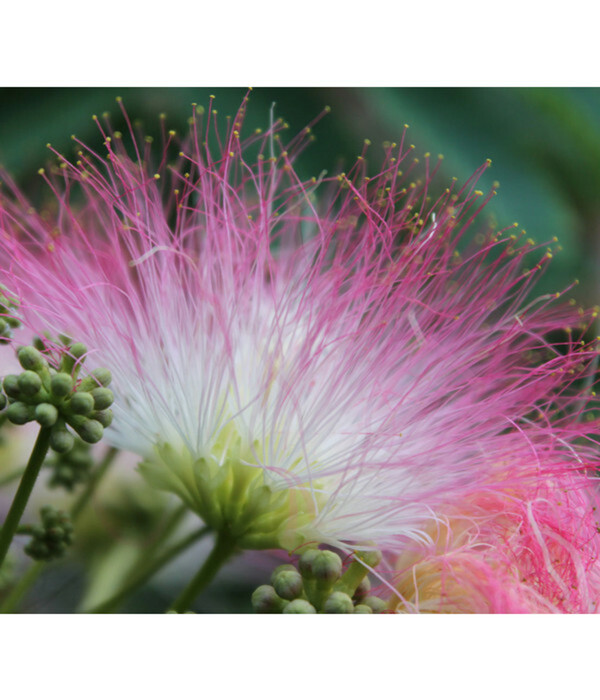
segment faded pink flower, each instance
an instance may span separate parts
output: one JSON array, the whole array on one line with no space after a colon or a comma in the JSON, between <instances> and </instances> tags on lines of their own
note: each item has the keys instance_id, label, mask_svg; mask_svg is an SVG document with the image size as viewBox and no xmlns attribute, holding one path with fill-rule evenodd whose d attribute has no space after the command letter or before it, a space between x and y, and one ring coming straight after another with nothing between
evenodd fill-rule
<instances>
[{"instance_id":1,"label":"faded pink flower","mask_svg":"<svg viewBox=\"0 0 600 700\"><path fill-rule=\"evenodd\" d=\"M600 608L600 584L599 499L584 477L575 474L565 475L523 492L480 492L447 509L447 518L430 524L428 543L410 545L396 560L395 587L398 593L394 600L397 610L403 612L460 613L597 613Z\"/></svg>"},{"instance_id":2,"label":"faded pink flower","mask_svg":"<svg viewBox=\"0 0 600 700\"><path fill-rule=\"evenodd\" d=\"M130 144L104 123L105 153L96 153L83 144L74 163L56 152L60 164L44 175L55 199L49 212L36 213L10 182L0 210L1 281L20 299L24 325L33 332L67 333L88 345L95 362L113 370L115 420L105 439L142 457L142 473L153 485L175 493L215 529L227 529L242 547L291 547L311 539L348 549L369 542L396 553L435 543L431 527L483 494L500 498L514 492L518 514L531 494L566 479L576 494L591 487L586 472L598 460L589 439L587 379L596 350L580 341L592 316L548 295L528 302L529 292L552 253L523 240L516 230L468 232L488 199L475 187L488 162L462 187L435 188L437 166L426 156L422 168L405 142L387 147L382 170L368 178L365 150L347 174L301 183L292 164L308 137L308 129L284 146L278 121L265 133L241 137L247 98L223 135L209 107L205 123L197 112L189 138L177 146L170 131L159 154L132 134ZM557 329L564 335L553 345L544 338Z\"/></svg>"}]
</instances>

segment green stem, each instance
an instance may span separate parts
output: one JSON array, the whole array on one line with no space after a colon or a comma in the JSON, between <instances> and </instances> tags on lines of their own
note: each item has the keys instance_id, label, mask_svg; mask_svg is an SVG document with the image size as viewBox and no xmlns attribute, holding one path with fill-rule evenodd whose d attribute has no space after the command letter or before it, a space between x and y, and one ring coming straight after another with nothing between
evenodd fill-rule
<instances>
[{"instance_id":1,"label":"green stem","mask_svg":"<svg viewBox=\"0 0 600 700\"><path fill-rule=\"evenodd\" d=\"M51 432L51 428L41 428L36 441L29 460L5 521L0 532L0 566L2 565L12 542L14 535L24 511L45 458L49 447Z\"/></svg>"},{"instance_id":2,"label":"green stem","mask_svg":"<svg viewBox=\"0 0 600 700\"><path fill-rule=\"evenodd\" d=\"M74 523L91 498L97 485L104 475L112 463L118 452L118 448L110 447L106 453L102 461L91 475L87 485L71 508L71 518Z\"/></svg>"},{"instance_id":3,"label":"green stem","mask_svg":"<svg viewBox=\"0 0 600 700\"><path fill-rule=\"evenodd\" d=\"M174 545L166 551L153 562L139 570L126 584L123 589L104 602L85 612L94 613L110 613L116 608L135 590L143 585L158 571L186 549L199 540L211 530L205 526L193 532Z\"/></svg>"},{"instance_id":4,"label":"green stem","mask_svg":"<svg viewBox=\"0 0 600 700\"><path fill-rule=\"evenodd\" d=\"M226 560L234 553L236 546L235 541L227 534L220 532L217 536L214 548L196 575L169 608L169 611L180 613L186 612L200 593L212 580Z\"/></svg>"}]
</instances>

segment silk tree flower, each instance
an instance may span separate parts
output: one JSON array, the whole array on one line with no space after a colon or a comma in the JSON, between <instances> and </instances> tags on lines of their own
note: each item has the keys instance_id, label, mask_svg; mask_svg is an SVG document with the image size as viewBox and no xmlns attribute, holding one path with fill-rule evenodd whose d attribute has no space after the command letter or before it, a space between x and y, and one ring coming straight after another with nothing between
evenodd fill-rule
<instances>
[{"instance_id":1,"label":"silk tree flower","mask_svg":"<svg viewBox=\"0 0 600 700\"><path fill-rule=\"evenodd\" d=\"M142 457L141 472L152 485L174 493L210 525L246 548L294 547L311 540L347 549L372 543L391 552L433 541L429 525L444 516L448 504L461 504L476 494L518 491L588 470L596 459L589 439L587 379L596 350L580 341L592 316L548 295L531 302L527 295L553 253L524 240L514 227L499 231L472 229L488 198L476 186L489 161L463 186L437 187L435 177L439 165L426 156L422 167L405 141L387 146L381 171L368 176L365 145L353 168L337 176L301 182L292 163L310 138L310 126L284 146L282 121L242 139L247 98L223 134L210 104L206 120L195 108L191 134L177 146L174 132L167 132L158 153L131 130L130 140L98 120L105 144L99 153L75 139L79 151L73 161L55 151L58 163L42 175L54 196L49 208L37 213L7 177L0 218L1 280L17 298L24 328L52 339L63 332L86 344L95 361L112 369L115 419L105 439ZM557 330L564 335L552 345L545 338Z\"/></svg>"},{"instance_id":2,"label":"silk tree flower","mask_svg":"<svg viewBox=\"0 0 600 700\"><path fill-rule=\"evenodd\" d=\"M399 612L466 613L597 613L600 608L600 584L599 501L598 496L578 474L566 474L525 493L477 493L461 503L459 508L448 508L445 522L430 523L429 542L408 547L396 560L397 575L394 582L398 592L393 602Z\"/></svg>"}]
</instances>

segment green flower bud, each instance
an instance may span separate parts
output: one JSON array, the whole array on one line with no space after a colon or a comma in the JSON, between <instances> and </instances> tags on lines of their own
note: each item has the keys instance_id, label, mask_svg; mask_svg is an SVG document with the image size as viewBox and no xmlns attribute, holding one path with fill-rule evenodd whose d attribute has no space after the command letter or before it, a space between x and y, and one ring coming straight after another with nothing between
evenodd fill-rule
<instances>
[{"instance_id":1,"label":"green flower bud","mask_svg":"<svg viewBox=\"0 0 600 700\"><path fill-rule=\"evenodd\" d=\"M69 452L73 448L74 442L74 437L67 429L56 429L52 431L50 438L50 445L55 452L62 454Z\"/></svg>"},{"instance_id":2,"label":"green flower bud","mask_svg":"<svg viewBox=\"0 0 600 700\"><path fill-rule=\"evenodd\" d=\"M78 415L88 416L94 411L94 398L90 393L84 392L76 392L70 399L69 407L72 412Z\"/></svg>"},{"instance_id":3,"label":"green flower bud","mask_svg":"<svg viewBox=\"0 0 600 700\"><path fill-rule=\"evenodd\" d=\"M17 354L18 359L23 369L28 370L38 371L47 365L47 361L35 347L31 346L26 346L20 348Z\"/></svg>"},{"instance_id":4,"label":"green flower bud","mask_svg":"<svg viewBox=\"0 0 600 700\"><path fill-rule=\"evenodd\" d=\"M381 562L382 558L382 553L376 550L371 551L361 551L356 553L357 558L368 566L374 568Z\"/></svg>"},{"instance_id":5,"label":"green flower bud","mask_svg":"<svg viewBox=\"0 0 600 700\"><path fill-rule=\"evenodd\" d=\"M94 408L97 410L101 410L108 409L112 404L114 400L113 392L109 389L105 388L98 388L91 391L90 393L93 398L94 402Z\"/></svg>"},{"instance_id":6,"label":"green flower bud","mask_svg":"<svg viewBox=\"0 0 600 700\"><path fill-rule=\"evenodd\" d=\"M279 597L272 586L266 585L260 586L253 592L251 600L254 611L258 613L280 613L285 605L285 601Z\"/></svg>"},{"instance_id":7,"label":"green flower bud","mask_svg":"<svg viewBox=\"0 0 600 700\"><path fill-rule=\"evenodd\" d=\"M276 593L282 598L290 601L301 596L303 588L303 580L300 574L297 570L284 570L274 574L271 580Z\"/></svg>"},{"instance_id":8,"label":"green flower bud","mask_svg":"<svg viewBox=\"0 0 600 700\"><path fill-rule=\"evenodd\" d=\"M86 346L82 343L79 342L74 344L69 348L68 353L74 358L78 359L85 355L88 351Z\"/></svg>"},{"instance_id":9,"label":"green flower bud","mask_svg":"<svg viewBox=\"0 0 600 700\"><path fill-rule=\"evenodd\" d=\"M50 427L54 425L58 419L58 410L54 405L47 403L40 403L35 408L35 419L42 427Z\"/></svg>"},{"instance_id":10,"label":"green flower bud","mask_svg":"<svg viewBox=\"0 0 600 700\"><path fill-rule=\"evenodd\" d=\"M45 344L43 340L39 336L35 336L33 339L32 344L38 351L43 352L45 351Z\"/></svg>"},{"instance_id":11,"label":"green flower bud","mask_svg":"<svg viewBox=\"0 0 600 700\"><path fill-rule=\"evenodd\" d=\"M11 317L6 317L5 319L9 326L13 329L18 328L21 324L21 323L17 318Z\"/></svg>"},{"instance_id":12,"label":"green flower bud","mask_svg":"<svg viewBox=\"0 0 600 700\"><path fill-rule=\"evenodd\" d=\"M61 367L61 371L67 373L71 373L75 365L76 361L87 353L87 347L81 343L75 343L67 349L62 358ZM84 361L82 360L79 365Z\"/></svg>"},{"instance_id":13,"label":"green flower bud","mask_svg":"<svg viewBox=\"0 0 600 700\"><path fill-rule=\"evenodd\" d=\"M312 559L311 568L313 577L319 581L325 583L333 583L341 576L342 570L342 562L340 556L329 550L322 550Z\"/></svg>"},{"instance_id":14,"label":"green flower bud","mask_svg":"<svg viewBox=\"0 0 600 700\"><path fill-rule=\"evenodd\" d=\"M91 375L97 382L97 383L103 387L107 387L111 383L112 379L112 375L110 371L106 368L98 368L91 373Z\"/></svg>"},{"instance_id":15,"label":"green flower bud","mask_svg":"<svg viewBox=\"0 0 600 700\"><path fill-rule=\"evenodd\" d=\"M93 418L97 420L105 428L109 427L112 423L113 419L113 414L112 410L108 409L103 411L99 411L93 414Z\"/></svg>"},{"instance_id":16,"label":"green flower bud","mask_svg":"<svg viewBox=\"0 0 600 700\"><path fill-rule=\"evenodd\" d=\"M284 607L282 612L285 614L316 614L316 609L309 602L303 599L297 599L290 602Z\"/></svg>"},{"instance_id":17,"label":"green flower bud","mask_svg":"<svg viewBox=\"0 0 600 700\"><path fill-rule=\"evenodd\" d=\"M4 318L0 318L0 336L5 336L7 330L10 328L7 322Z\"/></svg>"},{"instance_id":18,"label":"green flower bud","mask_svg":"<svg viewBox=\"0 0 600 700\"><path fill-rule=\"evenodd\" d=\"M373 610L368 606L364 604L359 604L355 606L354 610L354 614L372 614Z\"/></svg>"},{"instance_id":19,"label":"green flower bud","mask_svg":"<svg viewBox=\"0 0 600 700\"><path fill-rule=\"evenodd\" d=\"M18 380L18 386L23 395L28 396L33 396L42 388L42 381L39 375L35 371L27 370L19 375Z\"/></svg>"},{"instance_id":20,"label":"green flower bud","mask_svg":"<svg viewBox=\"0 0 600 700\"><path fill-rule=\"evenodd\" d=\"M383 600L375 596L369 596L360 601L365 605L369 606L373 611L375 613L380 613L387 609L387 603Z\"/></svg>"},{"instance_id":21,"label":"green flower bud","mask_svg":"<svg viewBox=\"0 0 600 700\"><path fill-rule=\"evenodd\" d=\"M342 592L336 591L329 596L324 605L323 610L325 613L334 614L348 614L354 612L354 605L350 597L346 594Z\"/></svg>"},{"instance_id":22,"label":"green flower bud","mask_svg":"<svg viewBox=\"0 0 600 700\"><path fill-rule=\"evenodd\" d=\"M65 397L69 395L73 388L73 380L70 374L64 372L60 372L51 377L51 390L53 395L59 398Z\"/></svg>"},{"instance_id":23,"label":"green flower bud","mask_svg":"<svg viewBox=\"0 0 600 700\"><path fill-rule=\"evenodd\" d=\"M3 383L3 387L5 392L9 397L14 398L20 398L20 392L18 384L18 376L13 374L9 374L4 378Z\"/></svg>"},{"instance_id":24,"label":"green flower bud","mask_svg":"<svg viewBox=\"0 0 600 700\"><path fill-rule=\"evenodd\" d=\"M93 419L83 418L82 420L70 421L71 424L83 441L94 444L98 442L102 439L104 430L102 424L98 421ZM77 416L73 418L81 418Z\"/></svg>"},{"instance_id":25,"label":"green flower bud","mask_svg":"<svg viewBox=\"0 0 600 700\"><path fill-rule=\"evenodd\" d=\"M0 394L0 411L1 411L6 407L7 403L7 399L5 395L1 393Z\"/></svg>"},{"instance_id":26,"label":"green flower bud","mask_svg":"<svg viewBox=\"0 0 600 700\"><path fill-rule=\"evenodd\" d=\"M312 577L312 563L319 554L321 550L317 549L309 549L301 555L298 563L299 569L303 577Z\"/></svg>"},{"instance_id":27,"label":"green flower bud","mask_svg":"<svg viewBox=\"0 0 600 700\"><path fill-rule=\"evenodd\" d=\"M6 414L8 419L13 423L17 425L22 425L28 422L34 418L34 408L26 404L17 401L10 405Z\"/></svg>"}]
</instances>

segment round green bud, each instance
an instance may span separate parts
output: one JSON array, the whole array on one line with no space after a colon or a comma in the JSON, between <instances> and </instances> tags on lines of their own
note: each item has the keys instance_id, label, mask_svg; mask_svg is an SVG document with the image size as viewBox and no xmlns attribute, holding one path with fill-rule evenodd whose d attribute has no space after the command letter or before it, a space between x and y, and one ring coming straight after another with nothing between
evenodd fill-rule
<instances>
[{"instance_id":1,"label":"round green bud","mask_svg":"<svg viewBox=\"0 0 600 700\"><path fill-rule=\"evenodd\" d=\"M34 415L34 408L26 404L17 401L10 405L6 414L7 418L13 423L17 425L22 425L33 419Z\"/></svg>"},{"instance_id":2,"label":"round green bud","mask_svg":"<svg viewBox=\"0 0 600 700\"><path fill-rule=\"evenodd\" d=\"M312 575L319 581L329 583L333 583L341 576L342 570L342 559L336 554L329 550L321 550L316 557L312 560L311 565Z\"/></svg>"},{"instance_id":3,"label":"round green bud","mask_svg":"<svg viewBox=\"0 0 600 700\"><path fill-rule=\"evenodd\" d=\"M380 613L387 609L387 603L383 600L375 596L368 596L361 601L361 603L368 606L372 609L374 613Z\"/></svg>"},{"instance_id":4,"label":"round green bud","mask_svg":"<svg viewBox=\"0 0 600 700\"><path fill-rule=\"evenodd\" d=\"M19 398L20 392L18 382L18 376L13 374L9 374L4 378L3 383L3 387L5 392L9 397L14 398Z\"/></svg>"},{"instance_id":5,"label":"round green bud","mask_svg":"<svg viewBox=\"0 0 600 700\"><path fill-rule=\"evenodd\" d=\"M346 594L337 590L329 596L325 602L323 609L324 612L330 614L349 614L354 612L354 605L350 597Z\"/></svg>"},{"instance_id":6,"label":"round green bud","mask_svg":"<svg viewBox=\"0 0 600 700\"><path fill-rule=\"evenodd\" d=\"M10 328L14 329L18 328L21 324L21 323L18 318L10 317L6 317L5 319L8 324Z\"/></svg>"},{"instance_id":7,"label":"round green bud","mask_svg":"<svg viewBox=\"0 0 600 700\"><path fill-rule=\"evenodd\" d=\"M368 566L372 568L376 567L382 560L382 556L381 552L376 550L370 551L361 551L356 553L357 559L363 562Z\"/></svg>"},{"instance_id":8,"label":"round green bud","mask_svg":"<svg viewBox=\"0 0 600 700\"><path fill-rule=\"evenodd\" d=\"M5 408L7 404L7 400L6 396L2 393L0 393L0 411L4 409Z\"/></svg>"},{"instance_id":9,"label":"round green bud","mask_svg":"<svg viewBox=\"0 0 600 700\"><path fill-rule=\"evenodd\" d=\"M60 526L55 526L48 529L46 535L49 540L55 542L59 542L63 540L65 536L65 532Z\"/></svg>"},{"instance_id":10,"label":"round green bud","mask_svg":"<svg viewBox=\"0 0 600 700\"><path fill-rule=\"evenodd\" d=\"M35 408L35 420L43 427L50 427L54 425L58 419L58 410L54 405L47 403L40 403Z\"/></svg>"},{"instance_id":11,"label":"round green bud","mask_svg":"<svg viewBox=\"0 0 600 700\"><path fill-rule=\"evenodd\" d=\"M26 396L34 396L42 387L42 381L39 375L35 371L27 370L19 375L18 380L18 386L21 392Z\"/></svg>"},{"instance_id":12,"label":"round green bud","mask_svg":"<svg viewBox=\"0 0 600 700\"><path fill-rule=\"evenodd\" d=\"M301 556L298 563L299 569L303 577L312 577L312 564L314 560L319 554L321 550L315 548L311 548L304 552Z\"/></svg>"},{"instance_id":13,"label":"round green bud","mask_svg":"<svg viewBox=\"0 0 600 700\"><path fill-rule=\"evenodd\" d=\"M94 444L98 442L102 439L104 430L102 424L96 420L86 418L81 421L77 421L77 425L72 425L83 441Z\"/></svg>"},{"instance_id":14,"label":"round green bud","mask_svg":"<svg viewBox=\"0 0 600 700\"><path fill-rule=\"evenodd\" d=\"M368 606L364 604L359 604L355 606L354 610L354 614L372 614L373 610Z\"/></svg>"},{"instance_id":15,"label":"round green bud","mask_svg":"<svg viewBox=\"0 0 600 700\"><path fill-rule=\"evenodd\" d=\"M73 357L77 359L81 358L83 356L88 352L87 348L84 344L79 342L74 344L69 348L68 353Z\"/></svg>"},{"instance_id":16,"label":"round green bud","mask_svg":"<svg viewBox=\"0 0 600 700\"><path fill-rule=\"evenodd\" d=\"M33 339L32 344L38 351L43 352L44 352L45 348L45 346L44 342L39 336L35 336Z\"/></svg>"},{"instance_id":17,"label":"round green bud","mask_svg":"<svg viewBox=\"0 0 600 700\"><path fill-rule=\"evenodd\" d=\"M316 614L316 609L309 602L303 599L295 599L287 604L283 609L283 614Z\"/></svg>"},{"instance_id":18,"label":"round green bud","mask_svg":"<svg viewBox=\"0 0 600 700\"><path fill-rule=\"evenodd\" d=\"M301 596L303 588L303 580L300 574L297 570L284 570L278 572L272 579L273 586L277 594L282 598L290 601Z\"/></svg>"},{"instance_id":19,"label":"round green bud","mask_svg":"<svg viewBox=\"0 0 600 700\"><path fill-rule=\"evenodd\" d=\"M284 571L297 571L295 566L291 564L282 564L277 567L273 572L271 576L271 582L272 584L274 578L280 573Z\"/></svg>"},{"instance_id":20,"label":"round green bud","mask_svg":"<svg viewBox=\"0 0 600 700\"><path fill-rule=\"evenodd\" d=\"M52 376L51 381L51 390L53 395L59 398L65 397L70 394L73 388L73 380L70 374L64 372L60 372Z\"/></svg>"},{"instance_id":21,"label":"round green bud","mask_svg":"<svg viewBox=\"0 0 600 700\"><path fill-rule=\"evenodd\" d=\"M103 368L98 368L92 372L91 376L95 378L99 384L103 387L107 387L111 383L112 379L112 375L109 369Z\"/></svg>"},{"instance_id":22,"label":"round green bud","mask_svg":"<svg viewBox=\"0 0 600 700\"><path fill-rule=\"evenodd\" d=\"M111 409L107 409L102 411L99 411L93 414L93 418L97 420L105 428L109 427L112 423L113 419L113 413Z\"/></svg>"},{"instance_id":23,"label":"round green bud","mask_svg":"<svg viewBox=\"0 0 600 700\"><path fill-rule=\"evenodd\" d=\"M69 452L72 448L74 444L74 437L67 429L56 429L52 431L50 438L50 445L55 452L62 454Z\"/></svg>"},{"instance_id":24,"label":"round green bud","mask_svg":"<svg viewBox=\"0 0 600 700\"><path fill-rule=\"evenodd\" d=\"M84 392L77 392L70 398L69 407L72 412L78 415L88 416L94 411L94 398L90 393Z\"/></svg>"},{"instance_id":25,"label":"round green bud","mask_svg":"<svg viewBox=\"0 0 600 700\"><path fill-rule=\"evenodd\" d=\"M251 599L252 606L255 612L260 613L277 613L281 612L285 604L285 603L277 594L272 586L266 585L260 585L253 593Z\"/></svg>"},{"instance_id":26,"label":"round green bud","mask_svg":"<svg viewBox=\"0 0 600 700\"><path fill-rule=\"evenodd\" d=\"M18 359L23 369L28 370L38 371L48 364L47 362L40 352L34 346L26 346L20 348L17 354Z\"/></svg>"},{"instance_id":27,"label":"round green bud","mask_svg":"<svg viewBox=\"0 0 600 700\"><path fill-rule=\"evenodd\" d=\"M109 389L105 388L98 388L91 391L90 393L93 398L94 402L94 410L104 410L109 408L112 404L114 400L113 392Z\"/></svg>"},{"instance_id":28,"label":"round green bud","mask_svg":"<svg viewBox=\"0 0 600 700\"><path fill-rule=\"evenodd\" d=\"M6 332L9 328L8 324L4 318L0 318L0 336L4 336Z\"/></svg>"}]
</instances>

